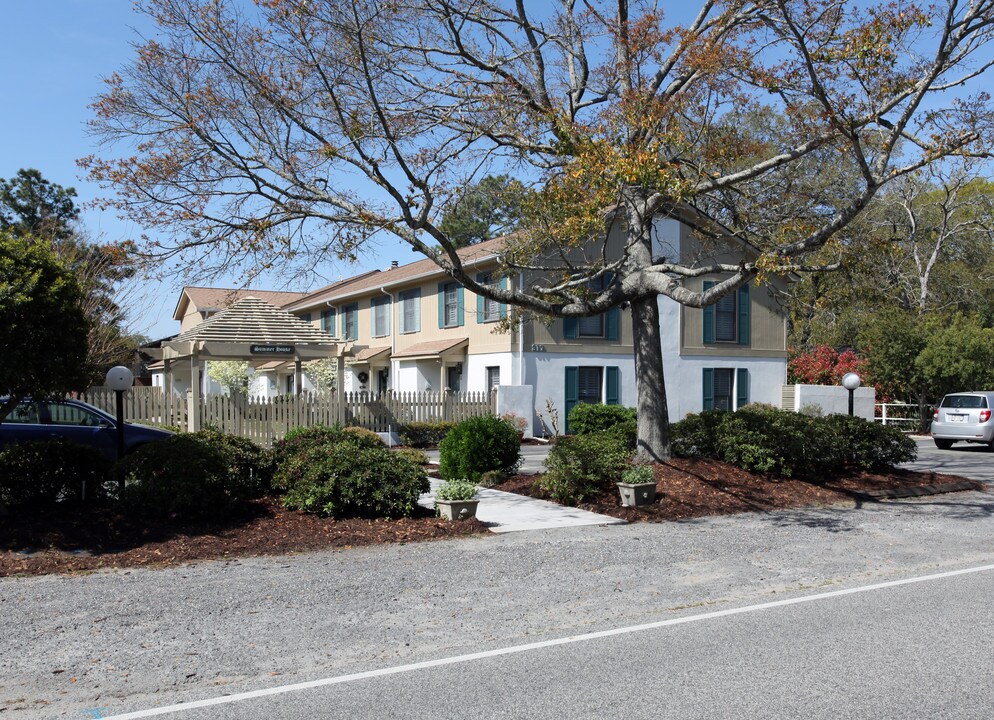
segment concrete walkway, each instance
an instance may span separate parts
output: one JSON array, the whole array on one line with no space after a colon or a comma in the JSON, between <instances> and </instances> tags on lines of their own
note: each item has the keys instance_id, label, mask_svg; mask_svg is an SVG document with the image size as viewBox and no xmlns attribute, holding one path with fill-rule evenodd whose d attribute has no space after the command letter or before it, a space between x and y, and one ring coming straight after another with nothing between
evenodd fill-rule
<instances>
[{"instance_id":1,"label":"concrete walkway","mask_svg":"<svg viewBox=\"0 0 994 720\"><path fill-rule=\"evenodd\" d=\"M478 491L480 502L477 512L478 519L489 525L492 532L501 533L539 529L547 529L591 525L626 524L624 520L511 493L481 487ZM549 446L535 446L523 445L522 450L522 462L519 468L521 474L535 474L544 471L544 461L548 454ZM442 481L433 477L431 481L432 491L420 497L418 503L425 508L434 508L434 492ZM428 452L430 461L438 463L438 450Z\"/></svg>"},{"instance_id":2,"label":"concrete walkway","mask_svg":"<svg viewBox=\"0 0 994 720\"><path fill-rule=\"evenodd\" d=\"M527 530L559 528L590 525L626 524L624 520L561 505L520 495L487 488L480 488L477 493L480 500L477 512L477 518L490 526L492 532L503 533ZM431 492L421 496L418 501L419 506L434 509L434 492L443 481L431 477Z\"/></svg>"}]
</instances>

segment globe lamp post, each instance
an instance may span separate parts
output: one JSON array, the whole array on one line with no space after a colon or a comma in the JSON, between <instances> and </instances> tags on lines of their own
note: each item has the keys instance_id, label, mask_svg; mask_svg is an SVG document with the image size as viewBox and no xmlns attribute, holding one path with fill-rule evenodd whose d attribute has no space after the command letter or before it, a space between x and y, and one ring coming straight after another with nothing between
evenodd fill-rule
<instances>
[{"instance_id":1,"label":"globe lamp post","mask_svg":"<svg viewBox=\"0 0 994 720\"><path fill-rule=\"evenodd\" d=\"M855 390L859 388L861 384L861 379L859 375L853 371L843 376L842 381L842 385L847 389L849 394L848 401L848 412L849 416L854 416L854 396Z\"/></svg>"}]
</instances>

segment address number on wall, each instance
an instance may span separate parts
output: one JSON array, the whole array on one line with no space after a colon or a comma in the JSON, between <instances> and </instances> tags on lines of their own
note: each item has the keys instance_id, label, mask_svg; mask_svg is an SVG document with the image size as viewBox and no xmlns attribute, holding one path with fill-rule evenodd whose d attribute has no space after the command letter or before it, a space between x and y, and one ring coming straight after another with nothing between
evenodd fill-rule
<instances>
[{"instance_id":1,"label":"address number on wall","mask_svg":"<svg viewBox=\"0 0 994 720\"><path fill-rule=\"evenodd\" d=\"M531 344L531 352L545 352L546 348L544 344Z\"/></svg>"}]
</instances>

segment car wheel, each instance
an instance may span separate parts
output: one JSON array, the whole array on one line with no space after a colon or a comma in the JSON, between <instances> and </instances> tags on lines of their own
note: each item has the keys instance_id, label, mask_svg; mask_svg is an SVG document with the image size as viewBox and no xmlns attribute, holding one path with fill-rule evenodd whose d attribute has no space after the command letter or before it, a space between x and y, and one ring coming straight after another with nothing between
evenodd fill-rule
<instances>
[{"instance_id":1,"label":"car wheel","mask_svg":"<svg viewBox=\"0 0 994 720\"><path fill-rule=\"evenodd\" d=\"M953 443L953 440L938 439L934 439L934 442L937 448L944 450L950 449Z\"/></svg>"}]
</instances>

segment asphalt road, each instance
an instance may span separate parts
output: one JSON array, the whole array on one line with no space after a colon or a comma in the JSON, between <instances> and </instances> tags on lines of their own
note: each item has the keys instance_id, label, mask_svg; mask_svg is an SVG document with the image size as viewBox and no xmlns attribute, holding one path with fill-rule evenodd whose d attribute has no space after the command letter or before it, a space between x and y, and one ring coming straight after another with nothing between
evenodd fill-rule
<instances>
[{"instance_id":1,"label":"asphalt road","mask_svg":"<svg viewBox=\"0 0 994 720\"><path fill-rule=\"evenodd\" d=\"M657 525L592 527L203 564L172 569L0 580L0 718L148 716L149 709L234 697L238 701L164 714L174 718L549 717L990 717L994 694L989 681L994 633L990 603L994 570L873 589L878 584L994 564L994 497L973 492L859 506L748 515ZM950 451L972 474L987 472L991 461L986 453ZM265 697L245 695L308 682L319 684ZM491 651L506 653L471 660L461 656ZM576 637L581 640L560 645L534 645ZM629 632L629 627L656 623L655 627Z\"/></svg>"}]
</instances>

